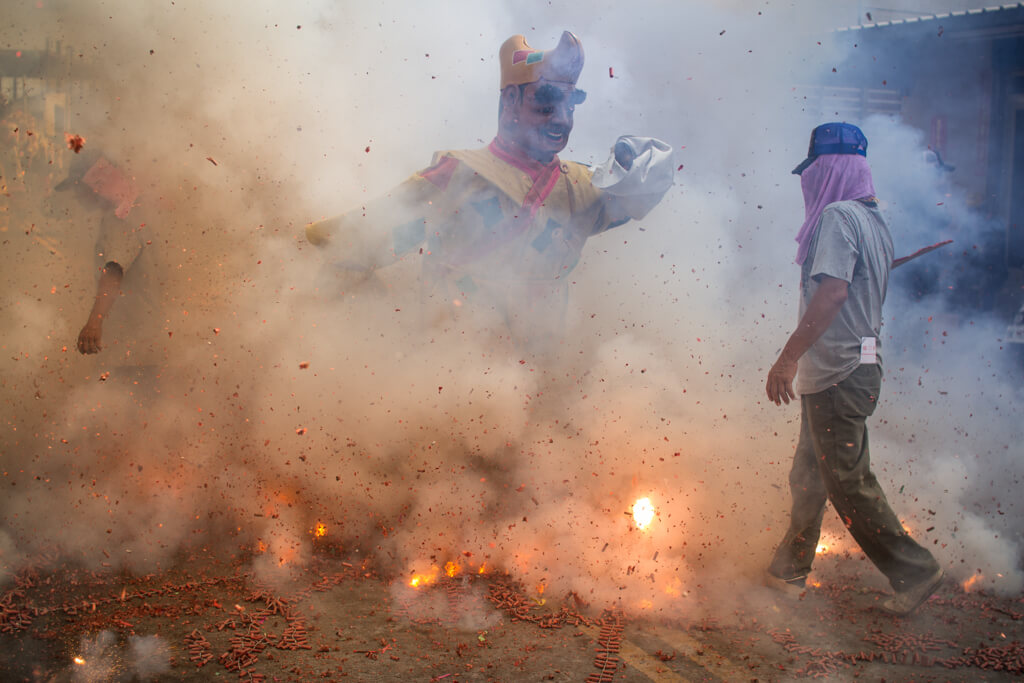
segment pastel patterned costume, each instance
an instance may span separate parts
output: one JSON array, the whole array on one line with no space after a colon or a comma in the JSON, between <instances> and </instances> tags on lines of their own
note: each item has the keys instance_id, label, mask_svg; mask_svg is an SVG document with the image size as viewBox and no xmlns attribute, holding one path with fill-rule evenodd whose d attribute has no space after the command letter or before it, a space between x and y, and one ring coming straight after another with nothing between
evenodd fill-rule
<instances>
[{"instance_id":1,"label":"pastel patterned costume","mask_svg":"<svg viewBox=\"0 0 1024 683\"><path fill-rule=\"evenodd\" d=\"M628 172L611 160L601 170L603 190L594 184L591 167L554 158L549 165L515 156L499 137L483 149L437 152L430 166L411 177L386 196L339 217L311 224L305 232L310 243L330 247L344 268L368 271L402 258L422 258L422 301L432 321L473 311L478 325L504 324L517 347L541 348L557 339L565 317L570 273L577 264L587 238L647 214L660 200L672 182L671 155L667 145L652 139L622 138L639 154Z\"/></svg>"}]
</instances>

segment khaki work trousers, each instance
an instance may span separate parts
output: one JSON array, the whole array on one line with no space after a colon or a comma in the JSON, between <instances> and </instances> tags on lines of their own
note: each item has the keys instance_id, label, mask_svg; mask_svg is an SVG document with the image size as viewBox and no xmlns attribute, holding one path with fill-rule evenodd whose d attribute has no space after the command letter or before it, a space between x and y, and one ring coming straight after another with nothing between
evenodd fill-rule
<instances>
[{"instance_id":1,"label":"khaki work trousers","mask_svg":"<svg viewBox=\"0 0 1024 683\"><path fill-rule=\"evenodd\" d=\"M788 579L806 576L810 572L818 543L826 501L830 501L865 554L889 580L894 590L901 591L918 584L933 574L939 566L932 554L910 537L889 505L870 467L866 421L876 407L881 384L881 366L871 364L860 366L846 379L820 393L802 396L801 431L789 479L793 501L790 526L774 556L768 571L779 578Z\"/></svg>"}]
</instances>

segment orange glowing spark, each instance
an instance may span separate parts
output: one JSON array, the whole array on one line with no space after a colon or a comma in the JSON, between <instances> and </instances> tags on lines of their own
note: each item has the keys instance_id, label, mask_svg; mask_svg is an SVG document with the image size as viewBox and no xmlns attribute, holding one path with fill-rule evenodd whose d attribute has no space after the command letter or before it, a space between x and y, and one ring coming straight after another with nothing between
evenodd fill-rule
<instances>
[{"instance_id":1,"label":"orange glowing spark","mask_svg":"<svg viewBox=\"0 0 1024 683\"><path fill-rule=\"evenodd\" d=\"M317 523L314 532L315 537L319 538L325 536L327 532L327 528L325 524L321 523Z\"/></svg>"},{"instance_id":2,"label":"orange glowing spark","mask_svg":"<svg viewBox=\"0 0 1024 683\"><path fill-rule=\"evenodd\" d=\"M975 589L977 584L981 581L983 575L979 574L973 575L962 583L962 587L965 592L970 592Z\"/></svg>"},{"instance_id":3,"label":"orange glowing spark","mask_svg":"<svg viewBox=\"0 0 1024 683\"><path fill-rule=\"evenodd\" d=\"M452 561L450 561L445 564L445 572L448 577L453 578L459 573L460 569L459 565Z\"/></svg>"},{"instance_id":4,"label":"orange glowing spark","mask_svg":"<svg viewBox=\"0 0 1024 683\"><path fill-rule=\"evenodd\" d=\"M419 588L434 582L438 575L439 571L438 567L434 566L429 574L418 574L414 573L410 580L408 585L414 588Z\"/></svg>"},{"instance_id":5,"label":"orange glowing spark","mask_svg":"<svg viewBox=\"0 0 1024 683\"><path fill-rule=\"evenodd\" d=\"M546 589L546 584L542 580L536 587L536 591L538 595L543 595Z\"/></svg>"},{"instance_id":6,"label":"orange glowing spark","mask_svg":"<svg viewBox=\"0 0 1024 683\"><path fill-rule=\"evenodd\" d=\"M654 518L655 512L653 505L648 497L644 497L637 500L632 507L632 513L634 521L638 529L644 530L650 525Z\"/></svg>"},{"instance_id":7,"label":"orange glowing spark","mask_svg":"<svg viewBox=\"0 0 1024 683\"><path fill-rule=\"evenodd\" d=\"M670 583L664 586L663 591L666 594L673 597L677 597L681 595L682 581L677 577L673 577Z\"/></svg>"},{"instance_id":8,"label":"orange glowing spark","mask_svg":"<svg viewBox=\"0 0 1024 683\"><path fill-rule=\"evenodd\" d=\"M482 575L486 573L486 564L482 564L479 568L478 570L478 574Z\"/></svg>"},{"instance_id":9,"label":"orange glowing spark","mask_svg":"<svg viewBox=\"0 0 1024 683\"><path fill-rule=\"evenodd\" d=\"M80 666L85 664L85 659L79 656L77 656L72 659L76 665L80 665Z\"/></svg>"},{"instance_id":10,"label":"orange glowing spark","mask_svg":"<svg viewBox=\"0 0 1024 683\"><path fill-rule=\"evenodd\" d=\"M828 553L829 549L829 546L824 544L819 544L816 549L816 554L823 554Z\"/></svg>"}]
</instances>

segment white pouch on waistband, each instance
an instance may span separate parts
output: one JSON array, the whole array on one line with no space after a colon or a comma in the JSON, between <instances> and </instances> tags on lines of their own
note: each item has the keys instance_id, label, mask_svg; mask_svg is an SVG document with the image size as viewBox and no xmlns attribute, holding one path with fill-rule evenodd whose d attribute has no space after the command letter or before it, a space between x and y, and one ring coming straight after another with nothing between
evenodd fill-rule
<instances>
[{"instance_id":1,"label":"white pouch on waistband","mask_svg":"<svg viewBox=\"0 0 1024 683\"><path fill-rule=\"evenodd\" d=\"M860 358L860 364L877 364L877 338L873 337L861 337Z\"/></svg>"}]
</instances>

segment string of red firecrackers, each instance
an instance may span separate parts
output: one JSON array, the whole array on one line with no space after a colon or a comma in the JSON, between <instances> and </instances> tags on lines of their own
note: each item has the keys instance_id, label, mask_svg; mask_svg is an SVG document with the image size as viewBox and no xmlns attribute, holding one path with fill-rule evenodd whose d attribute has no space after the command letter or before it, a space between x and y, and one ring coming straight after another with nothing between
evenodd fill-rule
<instances>
[{"instance_id":1,"label":"string of red firecrackers","mask_svg":"<svg viewBox=\"0 0 1024 683\"><path fill-rule=\"evenodd\" d=\"M25 588L30 587L15 581L15 586L0 596L0 633L17 633L29 627L35 618L57 612L61 612L69 616L76 616L80 613L95 612L98 607L117 602L122 603L137 599L142 599L174 593L186 592L226 582L229 578L209 578L199 581L189 581L182 584L168 585L158 588L128 592L123 590L121 594L67 601L58 605L40 607L28 603Z\"/></svg>"},{"instance_id":2,"label":"string of red firecrackers","mask_svg":"<svg viewBox=\"0 0 1024 683\"><path fill-rule=\"evenodd\" d=\"M601 625L602 619L592 620L563 605L557 612L538 612L535 608L536 603L526 596L521 584L507 576L496 576L491 579L489 585L489 599L496 608L503 609L509 614L512 621L523 621L532 623L541 628L551 629L560 628L566 625L575 626L586 626Z\"/></svg>"},{"instance_id":3,"label":"string of red firecrackers","mask_svg":"<svg viewBox=\"0 0 1024 683\"><path fill-rule=\"evenodd\" d=\"M489 597L495 606L509 613L513 621L524 621L533 623L542 628L561 628L566 625L579 626L599 626L600 630L595 653L594 666L598 671L587 676L586 683L606 683L611 682L619 666L619 651L625 622L623 613L618 610L606 610L599 619L592 620L563 605L558 612L538 614L533 609L533 603L525 595L521 585L506 576L491 579Z\"/></svg>"},{"instance_id":4,"label":"string of red firecrackers","mask_svg":"<svg viewBox=\"0 0 1024 683\"><path fill-rule=\"evenodd\" d=\"M257 682L266 680L266 676L251 669L259 660L260 654L270 646L280 650L311 650L305 618L297 615L293 609L315 592L325 591L354 576L357 572L350 564L342 563L351 570L323 576L315 583L287 597L279 596L265 586L256 585L246 597L249 602L263 602L267 608L251 614L242 611L236 616L226 619L215 626L218 631L246 628L245 633L237 633L230 638L228 650L218 657L218 661L227 671L237 673L240 680ZM278 638L262 630L263 624L273 615L278 615L285 619L286 627ZM201 642L193 650L190 646L190 660L200 668L212 660L212 648L209 644L209 657ZM186 644L191 646L198 642L195 638L197 632L193 630L192 638L186 637ZM255 577L246 574L247 583L256 584Z\"/></svg>"},{"instance_id":5,"label":"string of red firecrackers","mask_svg":"<svg viewBox=\"0 0 1024 683\"><path fill-rule=\"evenodd\" d=\"M969 592L965 591L947 596L933 597L929 599L929 604L941 607L946 606L951 607L956 613L966 610L977 612L995 612L1006 616L1015 621L1024 620L1024 612L1012 610L1001 606L981 592ZM1024 599L1019 599L1015 602L1024 606Z\"/></svg>"},{"instance_id":6,"label":"string of red firecrackers","mask_svg":"<svg viewBox=\"0 0 1024 683\"><path fill-rule=\"evenodd\" d=\"M200 633L198 629L195 629L184 638L190 661L200 668L214 658L212 644Z\"/></svg>"},{"instance_id":7,"label":"string of red firecrackers","mask_svg":"<svg viewBox=\"0 0 1024 683\"><path fill-rule=\"evenodd\" d=\"M922 667L973 668L1019 674L1024 672L1024 645L1015 641L1002 646L963 648L959 656L937 657L933 653L960 648L956 642L929 634L916 635L907 633L890 634L879 632L865 636L864 640L876 646L878 650L854 652L833 651L798 644L789 631L772 630L767 633L788 652L815 658L802 668L795 671L796 675L817 678L833 676L842 668L846 668L859 662L910 665Z\"/></svg>"},{"instance_id":8,"label":"string of red firecrackers","mask_svg":"<svg viewBox=\"0 0 1024 683\"><path fill-rule=\"evenodd\" d=\"M242 611L216 625L216 630L240 630L245 626L245 632L236 633L230 638L228 649L218 657L218 661L227 671L237 673L241 680L264 681L267 677L251 668L259 661L259 655L270 646L280 650L313 649L308 639L307 625L304 617L297 615L293 608L315 592L325 591L351 577L352 572L343 572L321 577L316 583L288 597L279 596L266 587L257 585L246 597L249 602L263 602L267 608L250 614ZM185 638L190 654L190 660L200 668L212 660L212 646L196 631ZM285 619L286 625L279 638L262 630L263 624L275 614ZM248 582L255 582L254 577L247 575Z\"/></svg>"},{"instance_id":9,"label":"string of red firecrackers","mask_svg":"<svg viewBox=\"0 0 1024 683\"><path fill-rule=\"evenodd\" d=\"M564 606L557 612L540 612L536 610L537 603L527 597L521 584L512 580L508 576L492 575L485 577L473 575L462 577L442 577L436 583L419 589L421 591L439 588L444 589L449 607L449 620L453 623L459 618L458 607L466 590L473 581L483 580L488 582L488 598L492 605L507 612L512 621L522 621L532 623L541 628L560 628L566 625L574 626L599 624L600 620L591 620ZM409 604L399 604L394 609L396 614L414 623L425 624L441 624L444 620L438 617L414 617L409 615Z\"/></svg>"},{"instance_id":10,"label":"string of red firecrackers","mask_svg":"<svg viewBox=\"0 0 1024 683\"><path fill-rule=\"evenodd\" d=\"M206 630L234 630L246 627L246 632L232 635L228 650L217 659L228 671L237 672L240 680L259 682L267 678L249 668L257 662L259 654L270 645L282 650L312 649L309 643L305 619L295 614L292 608L316 592L324 591L359 573L351 564L343 563L350 570L329 575L322 575L317 582L287 598L276 595L266 588L256 587L248 597L251 602L263 601L267 608L251 614L242 612ZM250 574L230 577L214 577L130 592L123 590L120 594L70 601L58 605L39 607L26 603L26 589L37 585L39 576L35 565L19 571L15 577L14 586L0 597L0 632L15 633L30 627L34 617L60 612L70 616L96 611L98 606L197 590L215 585L243 581L251 585L255 580ZM212 644L196 629L184 638L190 662L201 668L214 658ZM279 615L286 620L286 627L278 639L262 631L262 625L272 615Z\"/></svg>"},{"instance_id":11,"label":"string of red firecrackers","mask_svg":"<svg viewBox=\"0 0 1024 683\"><path fill-rule=\"evenodd\" d=\"M599 619L590 619L563 605L557 612L539 612L536 608L537 604L527 596L521 583L506 575L490 575L485 579L488 583L488 598L494 607L505 611L512 621L528 622L545 629L557 629L566 626L599 626L601 630L598 640L594 666L599 670L586 679L587 683L606 683L612 680L618 666L618 654L624 622L623 613L616 611L606 611ZM463 593L471 581L479 579L474 576L468 581L464 578L442 578L439 582L445 591L452 614L451 619L457 619L457 606ZM395 610L397 614L417 623L439 623L440 619L433 617L424 619L410 617L407 605L399 605Z\"/></svg>"},{"instance_id":12,"label":"string of red firecrackers","mask_svg":"<svg viewBox=\"0 0 1024 683\"><path fill-rule=\"evenodd\" d=\"M618 656L623 628L625 624L623 615L621 611L606 611L601 619L602 623L597 643L594 666L599 672L590 674L586 679L586 683L608 683L612 681L619 665L619 660Z\"/></svg>"},{"instance_id":13,"label":"string of red firecrackers","mask_svg":"<svg viewBox=\"0 0 1024 683\"><path fill-rule=\"evenodd\" d=\"M50 566L57 561L59 554L56 549L47 549L40 552L34 561L28 563L13 575L13 587L4 592L0 597L0 633L16 633L29 627L36 613L27 603L26 591L37 586L40 580L39 572L41 567Z\"/></svg>"},{"instance_id":14,"label":"string of red firecrackers","mask_svg":"<svg viewBox=\"0 0 1024 683\"><path fill-rule=\"evenodd\" d=\"M416 589L421 592L441 588L445 591L449 612L446 619L437 616L429 617L414 617L409 611L412 602L407 600L401 601L391 609L398 616L416 624L425 625L442 625L446 623L455 623L458 619L457 606L468 585L466 577L455 578L447 577L442 577L437 582ZM366 653L374 651L356 651L360 653Z\"/></svg>"}]
</instances>

